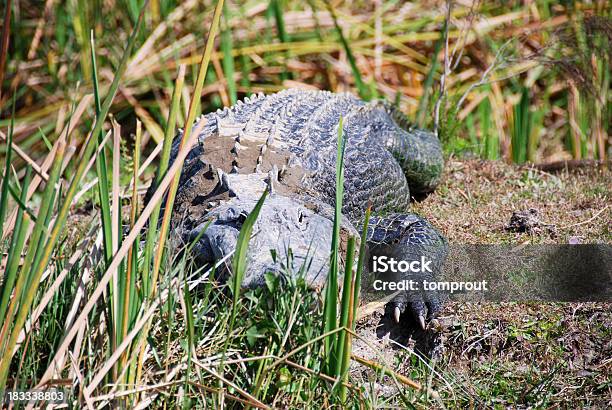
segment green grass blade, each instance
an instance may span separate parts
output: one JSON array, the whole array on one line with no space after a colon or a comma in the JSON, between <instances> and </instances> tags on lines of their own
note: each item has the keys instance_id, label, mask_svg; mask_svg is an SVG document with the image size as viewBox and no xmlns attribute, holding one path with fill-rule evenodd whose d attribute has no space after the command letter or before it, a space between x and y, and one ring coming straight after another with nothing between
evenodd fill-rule
<instances>
[{"instance_id":1,"label":"green grass blade","mask_svg":"<svg viewBox=\"0 0 612 410\"><path fill-rule=\"evenodd\" d=\"M165 248L165 243L169 230L172 210L181 174L180 168L176 173L169 186L161 226L158 237L152 229L156 229L158 212L155 212L155 223L149 218L149 231L147 239L148 243L145 252L145 265L148 270L149 257L152 253L154 239L157 239L157 251L153 260L153 270L151 276L146 270L143 274L148 285L146 289L146 297L150 298L154 297L157 287L157 282ZM182 139L180 143L179 150L190 140L193 125L200 108L200 98L214 47L215 40L219 27L224 1L220 0L216 4L204 51L203 51L188 112ZM176 112L170 116L164 139L164 151L161 162L167 164L158 171L158 179L165 174L169 155L169 148L167 144L171 144L174 131L173 121L176 117ZM181 93L176 91L178 87L174 90L172 108L178 110ZM150 321L143 331L138 345L145 340L150 326ZM154 211L158 210L160 206L155 206ZM179 78L183 78L179 69ZM138 364L142 367L142 359ZM144 350L139 353L141 358Z\"/></svg>"},{"instance_id":2,"label":"green grass blade","mask_svg":"<svg viewBox=\"0 0 612 410\"><path fill-rule=\"evenodd\" d=\"M228 334L232 333L234 327L239 301L241 287L247 266L247 256L249 243L254 225L256 221L267 196L267 190L265 190L253 209L244 222L240 230L237 240L235 252L232 261L232 276L230 280L232 292L232 304ZM227 338L224 344L220 366L220 372L223 373L224 364L229 338Z\"/></svg>"},{"instance_id":3,"label":"green grass blade","mask_svg":"<svg viewBox=\"0 0 612 410\"><path fill-rule=\"evenodd\" d=\"M215 7L213 18L203 54L200 63L192 98L190 104L182 140L178 149L182 149L189 139L193 130L192 128L197 114L200 108L200 98L214 47L216 37L219 27L224 1L220 0ZM155 290L164 250L164 245L168 234L173 206L180 179L181 171L179 170L174 177L168 191L159 239L158 250L155 257L152 278L152 294L154 294Z\"/></svg>"},{"instance_id":4,"label":"green grass blade","mask_svg":"<svg viewBox=\"0 0 612 410\"><path fill-rule=\"evenodd\" d=\"M8 308L10 295L12 293L17 271L21 257L26 235L29 225L30 219L29 215L25 213L25 209L19 206L13 236L8 251L8 257L6 263L6 270L2 284L2 295L0 301L0 317L4 320L10 320L4 316ZM23 182L23 186L20 197L21 202L25 204L30 179L32 171L31 167L28 167ZM19 297L16 293L15 297Z\"/></svg>"},{"instance_id":5,"label":"green grass blade","mask_svg":"<svg viewBox=\"0 0 612 410\"><path fill-rule=\"evenodd\" d=\"M122 291L123 294L121 299L120 310L122 314L121 323L122 324L120 341L123 341L127 336L129 328L135 318L134 316L135 304L134 297L136 293L136 281L135 277L138 269L138 246L131 246L128 252L126 273ZM135 140L133 154L133 179L132 196L130 206L130 228L132 229L137 218L138 208L138 170L140 166L140 159L142 128L141 122L137 120ZM129 356L125 353L120 360L121 368L125 368ZM138 236L135 242L140 244L140 236ZM130 376L127 374L126 379Z\"/></svg>"},{"instance_id":6,"label":"green grass blade","mask_svg":"<svg viewBox=\"0 0 612 410\"><path fill-rule=\"evenodd\" d=\"M479 105L478 110L479 121L481 132L481 143L483 147L483 152L482 154L485 159L494 160L498 158L499 154L499 139L494 131L491 115L491 104L489 98L487 98Z\"/></svg>"},{"instance_id":7,"label":"green grass blade","mask_svg":"<svg viewBox=\"0 0 612 410\"><path fill-rule=\"evenodd\" d=\"M103 234L104 253L105 257L105 263L108 264L112 258L112 242L110 202L106 149L104 147L97 157L95 162L97 178L98 197L101 210L101 223ZM92 30L90 41L92 76L96 117L99 117L101 113L101 102L100 98L95 46L94 35ZM104 138L102 129L101 129L97 136L98 141L98 145L102 143Z\"/></svg>"},{"instance_id":8,"label":"green grass blade","mask_svg":"<svg viewBox=\"0 0 612 410\"><path fill-rule=\"evenodd\" d=\"M354 329L355 325L354 317L356 317L357 309L359 305L359 301L361 281L361 277L365 263L365 259L367 255L367 235L369 223L371 215L371 206L368 206L366 210L364 220L360 241L359 256L354 285L353 306L353 321L351 324L351 328Z\"/></svg>"},{"instance_id":9,"label":"green grass blade","mask_svg":"<svg viewBox=\"0 0 612 410\"><path fill-rule=\"evenodd\" d=\"M243 279L246 272L248 247L253 227L256 221L267 195L267 190L264 191L254 208L246 219L242 226L238 236L236 247L232 262L232 268L233 274L231 279L233 296L232 321L234 320Z\"/></svg>"},{"instance_id":10,"label":"green grass blade","mask_svg":"<svg viewBox=\"0 0 612 410\"><path fill-rule=\"evenodd\" d=\"M227 87L231 104L234 105L237 100L237 89L235 81L235 75L234 58L232 54L233 47L231 26L229 26L230 18L227 7L224 7L224 28L221 34L221 44L220 44L223 55L223 70L227 83Z\"/></svg>"},{"instance_id":11,"label":"green grass blade","mask_svg":"<svg viewBox=\"0 0 612 410\"><path fill-rule=\"evenodd\" d=\"M353 296L352 293L353 273L355 246L356 238L351 236L348 241L346 255L344 278L340 309L341 307L340 327L347 328L350 326L349 321L349 317L352 312L351 300ZM346 331L342 331L338 336L338 342L336 348L336 355L337 361L335 364L334 377L339 377L342 373L342 365L345 351L347 347L345 344L347 337Z\"/></svg>"},{"instance_id":12,"label":"green grass blade","mask_svg":"<svg viewBox=\"0 0 612 410\"><path fill-rule=\"evenodd\" d=\"M12 0L7 0L5 6L5 13L4 13L0 47L0 98L2 95L2 85L4 81L5 69L6 62L9 49L9 40L10 36L11 22ZM2 237L0 234L0 238Z\"/></svg>"},{"instance_id":13,"label":"green grass blade","mask_svg":"<svg viewBox=\"0 0 612 410\"><path fill-rule=\"evenodd\" d=\"M186 65L181 65L179 68L172 96L170 109L165 130L163 146L159 167L156 174L155 183L157 186L161 182L168 168L169 160L172 146L176 132L176 122L180 109L181 97L184 84L186 69Z\"/></svg>"},{"instance_id":14,"label":"green grass blade","mask_svg":"<svg viewBox=\"0 0 612 410\"><path fill-rule=\"evenodd\" d=\"M3 238L4 230L4 224L8 207L9 188L11 157L12 159L12 148L14 127L15 109L16 96L13 94L12 103L12 112L8 135L7 138L7 148L5 160L5 164L0 192L0 239Z\"/></svg>"},{"instance_id":15,"label":"green grass blade","mask_svg":"<svg viewBox=\"0 0 612 410\"><path fill-rule=\"evenodd\" d=\"M271 10L274 17L276 26L277 32L278 37L281 43L287 43L290 41L289 36L286 30L285 26L283 8L282 0L271 0L269 6ZM287 69L285 63L285 68L283 72L281 72L281 80L284 81L291 78L291 73ZM288 58L288 52L285 52L285 58Z\"/></svg>"},{"instance_id":16,"label":"green grass blade","mask_svg":"<svg viewBox=\"0 0 612 410\"><path fill-rule=\"evenodd\" d=\"M423 84L423 92L419 101L416 117L416 123L419 128L423 128L426 124L425 121L428 116L427 114L430 108L429 101L431 94L433 91L433 86L434 76L438 68L438 57L444 43L444 37L445 27L443 27L440 38L435 43L429 70L426 78ZM445 21L444 26L447 25Z\"/></svg>"},{"instance_id":17,"label":"green grass blade","mask_svg":"<svg viewBox=\"0 0 612 410\"><path fill-rule=\"evenodd\" d=\"M185 302L186 312L187 325L188 347L188 361L192 360L191 359L191 354L195 347L195 340L194 319L193 308L188 282L185 278L183 293L184 298Z\"/></svg>"},{"instance_id":18,"label":"green grass blade","mask_svg":"<svg viewBox=\"0 0 612 410\"><path fill-rule=\"evenodd\" d=\"M350 244L355 239L350 237L347 249L347 266L345 274L351 276L351 280L349 284L348 293L343 293L342 305L343 309L343 315L347 314L346 320L342 319L342 326L346 329L354 330L355 328L357 310L359 303L361 280L366 255L367 237L368 228L371 212L371 206L367 206L362 231L358 258L358 262L354 277L352 277L352 267L354 243ZM338 346L342 346L342 350L338 355L341 360L340 366L336 376L340 378L342 382L340 385L340 399L342 404L346 403L347 397L347 391L346 384L348 381L348 373L352 349L352 334L345 330L340 334L341 340ZM347 312L344 311L345 304L348 306ZM345 290L347 285L347 281L345 275Z\"/></svg>"},{"instance_id":19,"label":"green grass blade","mask_svg":"<svg viewBox=\"0 0 612 410\"><path fill-rule=\"evenodd\" d=\"M338 287L338 271L340 243L340 229L342 214L343 187L344 185L344 165L343 167L345 142L343 135L343 119L341 116L338 125L337 148L336 173L336 193L334 215L334 219L331 250L330 267L327 283L324 304L324 333L332 331L337 328L337 309ZM333 335L326 338L324 342L327 363L326 364L326 370L329 374L333 373L336 367L335 347L336 335Z\"/></svg>"},{"instance_id":20,"label":"green grass blade","mask_svg":"<svg viewBox=\"0 0 612 410\"><path fill-rule=\"evenodd\" d=\"M327 6L332 17L337 34L347 56L359 95L363 99L367 101L371 99L371 96L369 88L364 82L362 78L352 51L348 42L345 37L339 24L337 18L335 11L331 3L327 0Z\"/></svg>"},{"instance_id":21,"label":"green grass blade","mask_svg":"<svg viewBox=\"0 0 612 410\"><path fill-rule=\"evenodd\" d=\"M55 246L59 239L74 197L76 194L88 162L95 149L97 138L89 138L83 150L83 155L75 172L61 208L60 209L48 240L44 248L41 260L33 267L32 283L38 284ZM96 119L92 132L92 136L97 136L109 111L119 86L119 82L125 70L127 62L133 48L136 36L143 20L146 2L135 27L128 41L124 54L118 67L107 97L102 106L100 115ZM0 388L4 387L14 347L20 331L25 323L31 304L35 297L38 286L36 285L27 290L25 297L16 317L14 326L8 344L8 348L0 363Z\"/></svg>"},{"instance_id":22,"label":"green grass blade","mask_svg":"<svg viewBox=\"0 0 612 410\"><path fill-rule=\"evenodd\" d=\"M195 325L192 300L187 279L185 278L182 295L184 303L187 333L187 344L186 348L187 352L187 375L185 379L184 388L186 392L190 392L190 386L189 381L191 372L192 360L192 356L195 351ZM190 402L189 395L186 393L183 403L183 408L190 408ZM185 263L184 259L182 263L184 268Z\"/></svg>"},{"instance_id":23,"label":"green grass blade","mask_svg":"<svg viewBox=\"0 0 612 410\"><path fill-rule=\"evenodd\" d=\"M531 118L529 110L529 96L527 88L523 87L519 103L514 106L513 113L513 124L511 137L512 151L512 157L513 161L520 164L525 162L527 159L527 151L528 137L531 127Z\"/></svg>"},{"instance_id":24,"label":"green grass blade","mask_svg":"<svg viewBox=\"0 0 612 410\"><path fill-rule=\"evenodd\" d=\"M283 43L289 42L289 37L285 27L283 8L281 2L283 0L270 0L270 6L272 10L275 20L277 30L277 34L279 38L279 40Z\"/></svg>"},{"instance_id":25,"label":"green grass blade","mask_svg":"<svg viewBox=\"0 0 612 410\"><path fill-rule=\"evenodd\" d=\"M160 162L154 182L156 186L160 183L168 168L170 155L175 133L176 120L180 109L181 98L186 69L182 64L179 68L174 89L172 94L171 107L168 116L165 132ZM154 209L149 220L149 225L146 238L144 254L143 275L143 288L146 296L148 296L151 290L150 277L149 277L152 253L157 235L157 227L162 203L158 203Z\"/></svg>"},{"instance_id":26,"label":"green grass blade","mask_svg":"<svg viewBox=\"0 0 612 410\"><path fill-rule=\"evenodd\" d=\"M19 210L23 210L25 213L29 215L32 220L36 221L36 217L33 213L27 206L25 202L21 197L21 194L13 187L9 185L9 191Z\"/></svg>"},{"instance_id":27,"label":"green grass blade","mask_svg":"<svg viewBox=\"0 0 612 410\"><path fill-rule=\"evenodd\" d=\"M529 113L530 124L527 130L528 134L527 135L528 140L527 143L527 148L526 159L534 164L536 160L536 155L539 144L539 136L540 132L544 125L544 119L545 113L544 109L539 109Z\"/></svg>"},{"instance_id":28,"label":"green grass blade","mask_svg":"<svg viewBox=\"0 0 612 410\"><path fill-rule=\"evenodd\" d=\"M8 336L15 334L15 326L12 320L13 314L17 309L18 303L20 308L23 303L21 296L24 289L28 289L28 284L32 282L31 278L33 273L31 267L35 265L43 247L41 246L45 239L40 236L45 228L45 214L52 213L53 205L52 197L55 186L58 180L64 153L65 145L61 143L58 148L45 190L43 196L43 200L39 209L37 221L34 228L24 263L17 277L17 283L12 291L15 296L11 301L7 311L4 323L0 332L0 367L8 366L12 357L13 345L9 342L5 344ZM5 384L5 379L0 379L0 390ZM9 329L13 323L12 333L8 333Z\"/></svg>"}]
</instances>

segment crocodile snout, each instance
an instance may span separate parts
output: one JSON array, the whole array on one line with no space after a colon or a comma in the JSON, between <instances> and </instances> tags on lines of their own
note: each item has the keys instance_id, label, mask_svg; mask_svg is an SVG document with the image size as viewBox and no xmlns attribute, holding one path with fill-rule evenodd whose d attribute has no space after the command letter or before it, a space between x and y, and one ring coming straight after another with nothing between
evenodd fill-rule
<instances>
[{"instance_id":1,"label":"crocodile snout","mask_svg":"<svg viewBox=\"0 0 612 410\"><path fill-rule=\"evenodd\" d=\"M280 195L274 194L266 199L255 224L249 244L247 267L242 286L249 288L263 285L266 272L296 275L300 272L304 272L307 283L314 288L320 288L324 285L329 262L333 224L331 220L314 212L299 201ZM256 201L232 198L221 205L207 216L207 220L188 234L194 240L206 226L208 221L212 221L201 235L194 249L196 260L200 263L212 263L234 253L239 232L246 217L254 208ZM231 259L223 266L226 271L231 263Z\"/></svg>"}]
</instances>

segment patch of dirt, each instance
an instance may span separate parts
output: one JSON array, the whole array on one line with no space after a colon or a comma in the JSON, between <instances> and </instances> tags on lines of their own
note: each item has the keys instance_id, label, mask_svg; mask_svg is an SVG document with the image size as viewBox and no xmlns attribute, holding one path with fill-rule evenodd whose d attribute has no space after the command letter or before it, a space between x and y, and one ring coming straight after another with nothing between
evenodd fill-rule
<instances>
[{"instance_id":1,"label":"patch of dirt","mask_svg":"<svg viewBox=\"0 0 612 410\"><path fill-rule=\"evenodd\" d=\"M612 404L612 303L468 303L448 302L438 318L439 325L431 326L427 336L408 328L414 324L405 323L388 327L382 315L382 306L358 325L359 339L354 342L354 354L386 364L401 374L426 381L431 373L426 366L436 366L437 372L430 378L431 388L439 392L446 405L483 407L497 405L504 407L576 407L609 408ZM474 160L459 162L451 159L447 163L445 175L440 187L423 201L413 204L413 209L430 220L453 243L610 243L612 238L610 222L612 218L610 170L594 167L554 173L496 162ZM525 215L526 210L536 225L543 227L554 225L555 229L506 229L513 215ZM353 378L372 380L373 372L361 365L353 366ZM426 364L410 350L428 350L437 357ZM383 380L378 389L381 395L393 394L394 389L389 390L388 380Z\"/></svg>"},{"instance_id":2,"label":"patch of dirt","mask_svg":"<svg viewBox=\"0 0 612 410\"><path fill-rule=\"evenodd\" d=\"M529 404L539 403L544 407L574 403L590 404L594 408L609 408L612 400L612 380L610 376L612 369L612 316L609 303L553 303L521 304L517 303L489 304L449 303L440 317L444 330L441 334L441 341L445 351L442 357L443 367L448 370L447 377L456 380L473 395L483 395L501 402ZM512 386L503 386L505 382Z\"/></svg>"},{"instance_id":3,"label":"patch of dirt","mask_svg":"<svg viewBox=\"0 0 612 410\"><path fill-rule=\"evenodd\" d=\"M499 161L468 160L459 162L451 159L447 162L442 182L436 191L421 202L413 204L413 210L424 216L443 232L450 242L462 243L568 243L571 237L580 237L583 243L608 243L612 241L612 207L608 207L612 196L612 174L610 170L600 167L585 168L549 173L533 168L512 166ZM512 232L503 229L509 222L514 212L524 212L530 209L536 209L541 224L556 226L553 236L546 230L532 233Z\"/></svg>"}]
</instances>

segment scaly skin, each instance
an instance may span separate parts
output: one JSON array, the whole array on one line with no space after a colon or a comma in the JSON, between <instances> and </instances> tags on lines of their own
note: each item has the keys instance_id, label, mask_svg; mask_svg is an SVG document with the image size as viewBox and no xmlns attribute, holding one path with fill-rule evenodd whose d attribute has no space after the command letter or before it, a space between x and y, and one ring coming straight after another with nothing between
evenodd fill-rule
<instances>
[{"instance_id":1,"label":"scaly skin","mask_svg":"<svg viewBox=\"0 0 612 410\"><path fill-rule=\"evenodd\" d=\"M206 123L197 143L185 162L174 212L182 222L176 229L184 241L195 237L210 218L215 220L195 247L200 263L209 263L233 251L238 232L245 217L251 210L264 189L271 188L272 194L261 211L249 249L249 265L243 286L256 286L263 283L263 275L267 270L280 271L290 265L295 272L307 260L310 264L306 279L315 286L323 285L328 264L335 197L335 174L339 118L343 117L343 133L346 140L343 215L343 233L356 235L367 205L371 204L376 215L371 222L367 237L371 254L389 251L389 244L398 258L410 259L425 254L439 266L444 258L445 240L427 221L409 212L411 194L424 194L435 189L443 170L443 159L439 141L432 133L409 128L401 113L381 102L366 103L349 94L338 94L322 91L287 90L268 96L254 96L232 107L200 117ZM396 318L408 308L423 326L425 316L433 316L439 305L436 295L415 294L399 296L392 303ZM293 259L288 258L287 248L292 250ZM276 249L276 259L271 256L270 249Z\"/></svg>"}]
</instances>

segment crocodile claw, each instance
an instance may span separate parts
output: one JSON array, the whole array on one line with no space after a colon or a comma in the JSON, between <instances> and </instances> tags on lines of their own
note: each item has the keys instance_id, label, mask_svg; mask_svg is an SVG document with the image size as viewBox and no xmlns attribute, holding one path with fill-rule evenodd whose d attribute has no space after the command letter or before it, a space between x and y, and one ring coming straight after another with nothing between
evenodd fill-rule
<instances>
[{"instance_id":1,"label":"crocodile claw","mask_svg":"<svg viewBox=\"0 0 612 410\"><path fill-rule=\"evenodd\" d=\"M418 322L421 328L424 330L426 329L425 319L424 316L420 315L418 317Z\"/></svg>"},{"instance_id":2,"label":"crocodile claw","mask_svg":"<svg viewBox=\"0 0 612 410\"><path fill-rule=\"evenodd\" d=\"M405 293L397 296L390 303L388 314L394 322L399 324L401 319L406 316L409 318L407 323L412 323L412 325L423 330L427 330L429 321L435 318L439 310L439 302L436 295L432 294L414 294L410 295Z\"/></svg>"}]
</instances>

